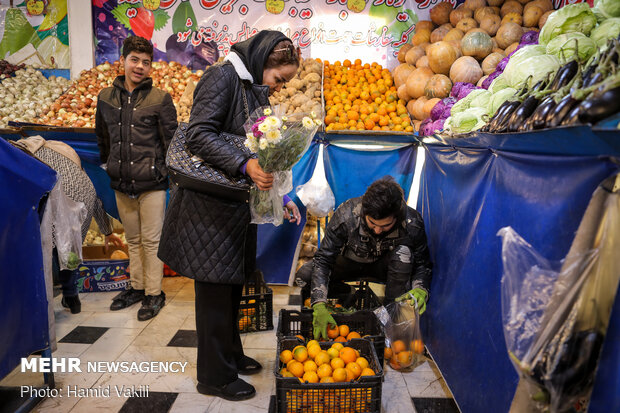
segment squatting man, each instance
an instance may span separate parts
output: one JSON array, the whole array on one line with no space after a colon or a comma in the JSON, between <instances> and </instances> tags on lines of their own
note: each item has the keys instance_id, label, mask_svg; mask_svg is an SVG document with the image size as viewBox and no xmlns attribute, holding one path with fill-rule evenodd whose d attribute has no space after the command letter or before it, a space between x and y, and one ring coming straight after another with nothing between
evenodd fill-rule
<instances>
[{"instance_id":1,"label":"squatting man","mask_svg":"<svg viewBox=\"0 0 620 413\"><path fill-rule=\"evenodd\" d=\"M344 282L365 279L385 283L385 303L407 300L412 307L417 303L420 315L425 312L432 272L423 220L419 212L407 206L402 188L389 176L371 183L362 197L349 199L339 206L327 226L324 238L312 261L307 262L297 271L295 281L302 289L302 300L311 295L311 304L314 312L313 316L314 338L327 337L327 325L337 325L326 306L327 298L341 298L346 304L351 295L351 287Z\"/></svg>"}]
</instances>

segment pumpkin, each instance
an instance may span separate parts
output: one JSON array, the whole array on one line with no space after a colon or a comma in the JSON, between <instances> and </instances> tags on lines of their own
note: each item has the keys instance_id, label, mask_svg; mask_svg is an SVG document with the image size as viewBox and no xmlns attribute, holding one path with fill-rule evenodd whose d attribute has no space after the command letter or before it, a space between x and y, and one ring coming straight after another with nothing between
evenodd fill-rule
<instances>
[{"instance_id":1,"label":"pumpkin","mask_svg":"<svg viewBox=\"0 0 620 413\"><path fill-rule=\"evenodd\" d=\"M431 43L430 42L426 42L419 45L419 47L420 47L424 50L425 54L428 47L429 47Z\"/></svg>"},{"instance_id":2,"label":"pumpkin","mask_svg":"<svg viewBox=\"0 0 620 413\"><path fill-rule=\"evenodd\" d=\"M420 126L422 122L422 121L416 119L412 121L413 127L415 132L419 132Z\"/></svg>"},{"instance_id":3,"label":"pumpkin","mask_svg":"<svg viewBox=\"0 0 620 413\"><path fill-rule=\"evenodd\" d=\"M486 6L487 4L486 0L466 0L464 3L464 7L474 11L481 8Z\"/></svg>"},{"instance_id":4,"label":"pumpkin","mask_svg":"<svg viewBox=\"0 0 620 413\"><path fill-rule=\"evenodd\" d=\"M449 41L454 40L459 41L463 38L464 34L461 30L455 28L451 30L444 36L443 40L445 41Z\"/></svg>"},{"instance_id":5,"label":"pumpkin","mask_svg":"<svg viewBox=\"0 0 620 413\"><path fill-rule=\"evenodd\" d=\"M544 13L542 9L536 5L525 10L523 16L523 25L527 27L532 27L537 26L539 21L541 17Z\"/></svg>"},{"instance_id":6,"label":"pumpkin","mask_svg":"<svg viewBox=\"0 0 620 413\"><path fill-rule=\"evenodd\" d=\"M487 0L489 6L494 7L500 7L504 2L504 0Z\"/></svg>"},{"instance_id":7,"label":"pumpkin","mask_svg":"<svg viewBox=\"0 0 620 413\"><path fill-rule=\"evenodd\" d=\"M404 63L406 62L405 57L407 53L413 46L410 44L403 44L400 48L398 52L397 58L400 63Z\"/></svg>"},{"instance_id":8,"label":"pumpkin","mask_svg":"<svg viewBox=\"0 0 620 413\"><path fill-rule=\"evenodd\" d=\"M424 20L417 23L416 23L414 32L416 33L421 30L428 30L430 33L435 27L432 21Z\"/></svg>"},{"instance_id":9,"label":"pumpkin","mask_svg":"<svg viewBox=\"0 0 620 413\"><path fill-rule=\"evenodd\" d=\"M431 41L430 40L431 31L427 30L428 29L423 29L415 33L411 40L411 44L415 46L417 46L423 43Z\"/></svg>"},{"instance_id":10,"label":"pumpkin","mask_svg":"<svg viewBox=\"0 0 620 413\"><path fill-rule=\"evenodd\" d=\"M452 40L448 42L451 46L452 46L456 53L456 57L457 59L462 56L463 56L461 48L460 40Z\"/></svg>"},{"instance_id":11,"label":"pumpkin","mask_svg":"<svg viewBox=\"0 0 620 413\"><path fill-rule=\"evenodd\" d=\"M502 19L501 24L505 24L511 22L515 23L521 26L523 22L523 19L520 13L510 12L505 15Z\"/></svg>"},{"instance_id":12,"label":"pumpkin","mask_svg":"<svg viewBox=\"0 0 620 413\"><path fill-rule=\"evenodd\" d=\"M425 55L423 48L419 46L415 46L415 47L410 48L406 55L405 59L407 63L411 65L415 65L416 61L421 57Z\"/></svg>"},{"instance_id":13,"label":"pumpkin","mask_svg":"<svg viewBox=\"0 0 620 413\"><path fill-rule=\"evenodd\" d=\"M552 12L553 14L553 11L546 11L541 17L538 23L538 26L541 30L542 28L547 20L547 19Z\"/></svg>"},{"instance_id":14,"label":"pumpkin","mask_svg":"<svg viewBox=\"0 0 620 413\"><path fill-rule=\"evenodd\" d=\"M441 41L431 45L428 49L428 57L430 69L437 74L443 74L447 75L450 71L451 66L457 58L457 52L453 46L447 42Z\"/></svg>"},{"instance_id":15,"label":"pumpkin","mask_svg":"<svg viewBox=\"0 0 620 413\"><path fill-rule=\"evenodd\" d=\"M462 6L459 6L457 9L453 10L450 14L450 23L454 26L456 26L460 20L464 18L471 17L473 16L473 12L469 9Z\"/></svg>"},{"instance_id":16,"label":"pumpkin","mask_svg":"<svg viewBox=\"0 0 620 413\"><path fill-rule=\"evenodd\" d=\"M473 17L479 23L481 23L482 19L486 16L491 15L497 15L497 14L492 7L487 6L480 9L476 10Z\"/></svg>"},{"instance_id":17,"label":"pumpkin","mask_svg":"<svg viewBox=\"0 0 620 413\"><path fill-rule=\"evenodd\" d=\"M486 33L483 29L479 28L472 28L466 33L464 34L466 35L470 33L475 33L477 32L486 34Z\"/></svg>"},{"instance_id":18,"label":"pumpkin","mask_svg":"<svg viewBox=\"0 0 620 413\"><path fill-rule=\"evenodd\" d=\"M430 68L428 60L428 56L424 55L426 56L423 56L417 60L416 65L417 68L425 67Z\"/></svg>"},{"instance_id":19,"label":"pumpkin","mask_svg":"<svg viewBox=\"0 0 620 413\"><path fill-rule=\"evenodd\" d=\"M416 104L417 100L415 99L410 99L406 105L406 108L411 117L415 119L414 111L414 105Z\"/></svg>"},{"instance_id":20,"label":"pumpkin","mask_svg":"<svg viewBox=\"0 0 620 413\"><path fill-rule=\"evenodd\" d=\"M499 47L504 49L510 45L515 42L519 42L523 34L523 30L521 26L515 23L510 22L505 24L501 25L496 35L496 40Z\"/></svg>"},{"instance_id":21,"label":"pumpkin","mask_svg":"<svg viewBox=\"0 0 620 413\"><path fill-rule=\"evenodd\" d=\"M430 43L435 43L441 41L445 36L451 29L446 27L447 26L442 25L433 31L431 34Z\"/></svg>"},{"instance_id":22,"label":"pumpkin","mask_svg":"<svg viewBox=\"0 0 620 413\"><path fill-rule=\"evenodd\" d=\"M428 81L434 74L431 69L427 68L418 68L410 73L406 81L407 89L407 93L413 98L418 98L424 95L424 89Z\"/></svg>"},{"instance_id":23,"label":"pumpkin","mask_svg":"<svg viewBox=\"0 0 620 413\"><path fill-rule=\"evenodd\" d=\"M495 48L499 48L496 40L496 37L493 37L491 38L493 45L494 50ZM503 48L502 51L503 53Z\"/></svg>"},{"instance_id":24,"label":"pumpkin","mask_svg":"<svg viewBox=\"0 0 620 413\"><path fill-rule=\"evenodd\" d=\"M500 7L498 7L492 6L494 7L490 7L494 10L495 14L499 16L500 14Z\"/></svg>"},{"instance_id":25,"label":"pumpkin","mask_svg":"<svg viewBox=\"0 0 620 413\"><path fill-rule=\"evenodd\" d=\"M501 24L501 19L498 15L492 14L494 15L487 15L481 20L480 24L480 28L484 30L488 34L491 36L495 36Z\"/></svg>"},{"instance_id":26,"label":"pumpkin","mask_svg":"<svg viewBox=\"0 0 620 413\"><path fill-rule=\"evenodd\" d=\"M518 2L514 0L510 0L505 2L502 6L500 10L500 16L503 18L506 14L511 13L516 13L520 15L523 13L523 6Z\"/></svg>"},{"instance_id":27,"label":"pumpkin","mask_svg":"<svg viewBox=\"0 0 620 413\"><path fill-rule=\"evenodd\" d=\"M430 18L433 23L437 25L441 25L450 22L450 14L452 10L452 5L447 2L440 2L430 9Z\"/></svg>"},{"instance_id":28,"label":"pumpkin","mask_svg":"<svg viewBox=\"0 0 620 413\"><path fill-rule=\"evenodd\" d=\"M484 75L488 75L494 72L498 64L505 56L500 53L493 52L486 57L483 61L481 65L482 70Z\"/></svg>"},{"instance_id":29,"label":"pumpkin","mask_svg":"<svg viewBox=\"0 0 620 413\"><path fill-rule=\"evenodd\" d=\"M536 0L531 2L530 2L525 5L523 10L524 14L529 8L534 7L539 7L542 11L544 13L548 11L554 11L553 5L551 1L552 0Z\"/></svg>"},{"instance_id":30,"label":"pumpkin","mask_svg":"<svg viewBox=\"0 0 620 413\"><path fill-rule=\"evenodd\" d=\"M454 62L450 70L450 78L453 83L462 82L476 84L483 74L482 70L476 59L470 56L462 56Z\"/></svg>"},{"instance_id":31,"label":"pumpkin","mask_svg":"<svg viewBox=\"0 0 620 413\"><path fill-rule=\"evenodd\" d=\"M519 45L519 42L514 42L506 48L505 48L504 52L507 56L508 55L516 50Z\"/></svg>"},{"instance_id":32,"label":"pumpkin","mask_svg":"<svg viewBox=\"0 0 620 413\"><path fill-rule=\"evenodd\" d=\"M396 67L393 72L395 85L397 88L401 85L405 84L409 74L415 70L415 67L410 65L406 63L403 63Z\"/></svg>"},{"instance_id":33,"label":"pumpkin","mask_svg":"<svg viewBox=\"0 0 620 413\"><path fill-rule=\"evenodd\" d=\"M531 0L517 0L520 4L524 5L528 4Z\"/></svg>"},{"instance_id":34,"label":"pumpkin","mask_svg":"<svg viewBox=\"0 0 620 413\"><path fill-rule=\"evenodd\" d=\"M452 83L448 77L444 75L440 74L436 74L430 78L425 87L425 96L429 98L443 98L447 97L450 93L452 87Z\"/></svg>"},{"instance_id":35,"label":"pumpkin","mask_svg":"<svg viewBox=\"0 0 620 413\"><path fill-rule=\"evenodd\" d=\"M489 35L483 32L470 32L465 35L461 41L461 47L462 51L465 56L472 56L477 59L481 60L488 56L492 52L493 44Z\"/></svg>"},{"instance_id":36,"label":"pumpkin","mask_svg":"<svg viewBox=\"0 0 620 413\"><path fill-rule=\"evenodd\" d=\"M504 49L502 49L498 47L494 48L492 52L494 53L498 53L503 54L505 53Z\"/></svg>"},{"instance_id":37,"label":"pumpkin","mask_svg":"<svg viewBox=\"0 0 620 413\"><path fill-rule=\"evenodd\" d=\"M471 18L465 18L461 20L460 20L456 27L458 29L465 33L469 31L470 29L479 27L478 26L478 24L475 19Z\"/></svg>"},{"instance_id":38,"label":"pumpkin","mask_svg":"<svg viewBox=\"0 0 620 413\"><path fill-rule=\"evenodd\" d=\"M431 112L434 106L442 100L438 98L431 98L424 103L423 108L423 113L424 119L429 118L431 114Z\"/></svg>"},{"instance_id":39,"label":"pumpkin","mask_svg":"<svg viewBox=\"0 0 620 413\"><path fill-rule=\"evenodd\" d=\"M481 77L477 84L476 85L476 86L481 87L484 82L488 77L488 75L484 75L486 76Z\"/></svg>"},{"instance_id":40,"label":"pumpkin","mask_svg":"<svg viewBox=\"0 0 620 413\"><path fill-rule=\"evenodd\" d=\"M407 102L412 99L411 98L407 92L407 89L406 84L403 84L399 86L397 90L397 94L398 98L406 102Z\"/></svg>"},{"instance_id":41,"label":"pumpkin","mask_svg":"<svg viewBox=\"0 0 620 413\"><path fill-rule=\"evenodd\" d=\"M416 119L420 120L424 120L426 117L424 113L424 107L425 103L429 100L424 96L423 96L412 102L414 102L412 106L412 114Z\"/></svg>"},{"instance_id":42,"label":"pumpkin","mask_svg":"<svg viewBox=\"0 0 620 413\"><path fill-rule=\"evenodd\" d=\"M129 259L128 255L123 251L121 250L114 250L110 256L111 261L112 260L125 260Z\"/></svg>"}]
</instances>

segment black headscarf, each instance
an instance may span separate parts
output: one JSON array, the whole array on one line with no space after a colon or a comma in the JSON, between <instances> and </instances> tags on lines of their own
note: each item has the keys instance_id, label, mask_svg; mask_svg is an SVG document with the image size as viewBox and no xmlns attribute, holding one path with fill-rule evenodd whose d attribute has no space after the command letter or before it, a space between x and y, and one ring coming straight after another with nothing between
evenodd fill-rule
<instances>
[{"instance_id":1,"label":"black headscarf","mask_svg":"<svg viewBox=\"0 0 620 413\"><path fill-rule=\"evenodd\" d=\"M274 49L275 45L281 41L290 39L281 32L269 30L262 30L249 39L239 43L234 44L230 49L238 54L253 78L255 84L262 84L264 66L271 51Z\"/></svg>"}]
</instances>

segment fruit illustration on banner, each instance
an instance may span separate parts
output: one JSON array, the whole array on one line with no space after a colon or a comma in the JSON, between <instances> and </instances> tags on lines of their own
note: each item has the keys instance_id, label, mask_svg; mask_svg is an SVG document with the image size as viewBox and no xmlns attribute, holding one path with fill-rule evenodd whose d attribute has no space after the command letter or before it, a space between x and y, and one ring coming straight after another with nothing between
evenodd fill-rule
<instances>
[{"instance_id":1,"label":"fruit illustration on banner","mask_svg":"<svg viewBox=\"0 0 620 413\"><path fill-rule=\"evenodd\" d=\"M22 10L14 6L6 11L4 23L4 33L0 43L0 59L5 58L6 54L13 54L29 43L30 43L36 48L41 42L34 29L28 21Z\"/></svg>"},{"instance_id":2,"label":"fruit illustration on banner","mask_svg":"<svg viewBox=\"0 0 620 413\"><path fill-rule=\"evenodd\" d=\"M149 10L153 11L159 8L160 4L160 0L143 0L143 6L148 10Z\"/></svg>"},{"instance_id":3,"label":"fruit illustration on banner","mask_svg":"<svg viewBox=\"0 0 620 413\"><path fill-rule=\"evenodd\" d=\"M57 26L61 21L67 14L67 0L50 0L45 12L45 16L42 22L38 27L38 31L41 32L48 30L53 27Z\"/></svg>"},{"instance_id":4,"label":"fruit illustration on banner","mask_svg":"<svg viewBox=\"0 0 620 413\"><path fill-rule=\"evenodd\" d=\"M267 11L273 14L280 14L284 9L285 5L284 0L266 0L265 6Z\"/></svg>"},{"instance_id":5,"label":"fruit illustration on banner","mask_svg":"<svg viewBox=\"0 0 620 413\"><path fill-rule=\"evenodd\" d=\"M42 14L45 7L45 3L41 0L28 0L26 6L28 13L33 16L41 15Z\"/></svg>"},{"instance_id":6,"label":"fruit illustration on banner","mask_svg":"<svg viewBox=\"0 0 620 413\"><path fill-rule=\"evenodd\" d=\"M154 17L153 12L144 8L143 6L139 8L132 8L128 9L128 15L131 28L135 35L143 37L148 40L151 39L154 28ZM132 12L133 9L136 12Z\"/></svg>"},{"instance_id":7,"label":"fruit illustration on banner","mask_svg":"<svg viewBox=\"0 0 620 413\"><path fill-rule=\"evenodd\" d=\"M347 3L347 8L352 11L358 13L362 12L366 6L366 0L348 0Z\"/></svg>"}]
</instances>

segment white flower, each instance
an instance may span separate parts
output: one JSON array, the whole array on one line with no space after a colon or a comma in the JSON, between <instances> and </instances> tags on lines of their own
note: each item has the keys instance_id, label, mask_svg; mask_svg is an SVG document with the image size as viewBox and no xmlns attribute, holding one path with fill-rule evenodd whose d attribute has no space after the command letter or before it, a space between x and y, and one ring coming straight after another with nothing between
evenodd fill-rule
<instances>
[{"instance_id":1,"label":"white flower","mask_svg":"<svg viewBox=\"0 0 620 413\"><path fill-rule=\"evenodd\" d=\"M288 117L286 116L282 116L281 118L283 122L287 121L288 119Z\"/></svg>"},{"instance_id":2,"label":"white flower","mask_svg":"<svg viewBox=\"0 0 620 413\"><path fill-rule=\"evenodd\" d=\"M265 139L266 137L267 141L275 143L279 141L281 137L281 132L277 129L273 130L271 130L265 134Z\"/></svg>"},{"instance_id":3,"label":"white flower","mask_svg":"<svg viewBox=\"0 0 620 413\"><path fill-rule=\"evenodd\" d=\"M267 139L263 138L260 138L259 143L259 148L262 150L266 149L268 145L268 143Z\"/></svg>"},{"instance_id":4,"label":"white flower","mask_svg":"<svg viewBox=\"0 0 620 413\"><path fill-rule=\"evenodd\" d=\"M260 132L265 133L270 130L270 126L268 125L266 121L269 118L267 118L260 124L258 128Z\"/></svg>"},{"instance_id":5,"label":"white flower","mask_svg":"<svg viewBox=\"0 0 620 413\"><path fill-rule=\"evenodd\" d=\"M286 130L287 128L286 124L285 126L284 124L282 127L282 130Z\"/></svg>"},{"instance_id":6,"label":"white flower","mask_svg":"<svg viewBox=\"0 0 620 413\"><path fill-rule=\"evenodd\" d=\"M315 119L315 124L318 126L322 125L322 121L319 119Z\"/></svg>"},{"instance_id":7,"label":"white flower","mask_svg":"<svg viewBox=\"0 0 620 413\"><path fill-rule=\"evenodd\" d=\"M310 129L314 128L314 124L313 120L306 116L302 119L302 123L303 125L306 129Z\"/></svg>"},{"instance_id":8,"label":"white flower","mask_svg":"<svg viewBox=\"0 0 620 413\"><path fill-rule=\"evenodd\" d=\"M279 128L281 125L281 120L274 116L268 116L264 121L264 123L268 125L269 128Z\"/></svg>"},{"instance_id":9,"label":"white flower","mask_svg":"<svg viewBox=\"0 0 620 413\"><path fill-rule=\"evenodd\" d=\"M272 114L272 110L269 108L265 108L263 114L264 112L264 115L268 116Z\"/></svg>"},{"instance_id":10,"label":"white flower","mask_svg":"<svg viewBox=\"0 0 620 413\"><path fill-rule=\"evenodd\" d=\"M246 139L245 143L244 143L247 148L252 152L257 152L258 149L256 139L248 139L250 138Z\"/></svg>"},{"instance_id":11,"label":"white flower","mask_svg":"<svg viewBox=\"0 0 620 413\"><path fill-rule=\"evenodd\" d=\"M311 113L311 117L314 118L318 117L317 116L316 112L312 111Z\"/></svg>"}]
</instances>

